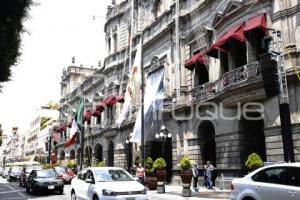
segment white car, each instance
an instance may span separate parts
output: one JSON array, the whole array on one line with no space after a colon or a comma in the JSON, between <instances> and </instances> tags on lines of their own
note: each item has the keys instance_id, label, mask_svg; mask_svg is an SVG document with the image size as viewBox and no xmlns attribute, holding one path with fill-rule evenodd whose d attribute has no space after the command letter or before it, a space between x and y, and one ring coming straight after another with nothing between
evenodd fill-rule
<instances>
[{"instance_id":1,"label":"white car","mask_svg":"<svg viewBox=\"0 0 300 200\"><path fill-rule=\"evenodd\" d=\"M128 172L121 168L111 167L93 167L81 170L76 177L72 179L71 186L71 199L74 200L78 199L93 200L147 200L147 193L146 188L132 177Z\"/></svg>"},{"instance_id":2,"label":"white car","mask_svg":"<svg viewBox=\"0 0 300 200\"><path fill-rule=\"evenodd\" d=\"M300 200L300 163L286 163L284 164L275 164L260 168L242 178L232 180L231 190L232 188L231 196L231 200Z\"/></svg>"}]
</instances>

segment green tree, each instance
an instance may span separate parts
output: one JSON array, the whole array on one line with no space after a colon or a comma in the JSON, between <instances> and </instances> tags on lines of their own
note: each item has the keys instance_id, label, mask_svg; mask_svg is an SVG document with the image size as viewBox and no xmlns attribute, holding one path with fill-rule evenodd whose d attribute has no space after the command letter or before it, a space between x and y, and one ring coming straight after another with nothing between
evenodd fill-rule
<instances>
[{"instance_id":1,"label":"green tree","mask_svg":"<svg viewBox=\"0 0 300 200\"><path fill-rule=\"evenodd\" d=\"M17 63L20 52L21 33L24 32L23 22L28 16L28 12L30 8L33 4L32 0L1 0L0 3L0 84L9 80L11 73L10 67Z\"/></svg>"}]
</instances>

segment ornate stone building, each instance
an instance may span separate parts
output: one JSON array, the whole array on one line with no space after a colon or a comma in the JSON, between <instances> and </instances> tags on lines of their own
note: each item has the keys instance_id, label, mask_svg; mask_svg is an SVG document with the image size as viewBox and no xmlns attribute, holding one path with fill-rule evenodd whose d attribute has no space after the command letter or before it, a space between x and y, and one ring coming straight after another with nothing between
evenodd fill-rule
<instances>
[{"instance_id":1,"label":"ornate stone building","mask_svg":"<svg viewBox=\"0 0 300 200\"><path fill-rule=\"evenodd\" d=\"M103 160L109 165L131 168L134 156L138 154L139 149L137 145L128 145L124 142L132 132L136 117L126 119L119 129L114 123L122 108L122 104L116 100L117 96L123 94L126 87L130 67L135 56L138 43L143 40L142 52L143 66L145 70L145 79L160 69L164 71L163 87L165 96L163 113L160 119L152 122L157 125L146 131L146 155L155 158L162 156L167 160L168 182L178 174L178 163L183 155L187 155L201 166L208 159L226 176L240 176L244 171L246 157L253 152L258 153L264 161L283 161L283 146L280 125L278 97L266 97L258 55L268 51L265 38L269 35L273 37L274 47L281 45L284 57L284 64L287 76L295 157L298 162L300 158L300 128L299 124L300 82L296 74L299 69L299 6L299 2L295 0L281 0L277 1L267 0L254 1L214 0L133 0L124 0L108 7L107 18L105 26L107 55L103 67L90 76L70 94L63 97L61 113L70 113L68 119L61 115L61 120L68 121L81 96L86 98L85 111L92 111L91 126L86 127L85 157L93 163ZM58 146L59 155L67 154L66 159L75 159L80 151L79 144L67 149L63 148L64 140ZM154 138L160 125L165 125L173 137L163 140ZM102 112L97 112L97 104L110 101ZM135 117L140 106L137 102L132 111ZM109 96L115 100L108 101Z\"/></svg>"}]
</instances>

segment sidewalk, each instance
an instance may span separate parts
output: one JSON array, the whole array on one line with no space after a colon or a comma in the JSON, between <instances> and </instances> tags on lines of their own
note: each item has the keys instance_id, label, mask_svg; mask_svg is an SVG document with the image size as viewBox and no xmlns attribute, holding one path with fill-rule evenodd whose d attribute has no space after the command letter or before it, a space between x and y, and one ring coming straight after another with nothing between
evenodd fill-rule
<instances>
[{"instance_id":1,"label":"sidewalk","mask_svg":"<svg viewBox=\"0 0 300 200\"><path fill-rule=\"evenodd\" d=\"M208 190L205 188L200 188L196 193L192 188L192 197L182 197L182 186L172 185L166 185L165 188L166 193L164 194L158 194L156 190L150 191L148 191L148 195L150 200L152 199L156 199L158 200L162 199L167 200L186 200L184 199L193 200L200 200L198 199L205 200L228 200L230 195L230 190L221 190L217 188L213 190Z\"/></svg>"}]
</instances>

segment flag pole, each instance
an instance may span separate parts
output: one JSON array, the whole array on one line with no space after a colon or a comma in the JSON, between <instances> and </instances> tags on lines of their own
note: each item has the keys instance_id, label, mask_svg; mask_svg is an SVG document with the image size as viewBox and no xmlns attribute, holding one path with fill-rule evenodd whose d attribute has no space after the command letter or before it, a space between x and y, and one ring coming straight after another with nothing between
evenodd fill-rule
<instances>
[{"instance_id":1,"label":"flag pole","mask_svg":"<svg viewBox=\"0 0 300 200\"><path fill-rule=\"evenodd\" d=\"M83 123L82 125L82 121L78 123L78 124L80 131L80 136L81 134L80 141L80 146L81 150L80 152L81 156L79 157L81 157L80 162L80 170L84 169L83 168L84 152L84 128L85 128ZM83 107L85 104L85 98L83 98Z\"/></svg>"},{"instance_id":2,"label":"flag pole","mask_svg":"<svg viewBox=\"0 0 300 200\"><path fill-rule=\"evenodd\" d=\"M145 147L144 130L144 70L143 53L143 41L144 31L142 31L141 36L141 70L141 149L142 165L144 165L145 157Z\"/></svg>"}]
</instances>

